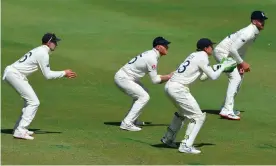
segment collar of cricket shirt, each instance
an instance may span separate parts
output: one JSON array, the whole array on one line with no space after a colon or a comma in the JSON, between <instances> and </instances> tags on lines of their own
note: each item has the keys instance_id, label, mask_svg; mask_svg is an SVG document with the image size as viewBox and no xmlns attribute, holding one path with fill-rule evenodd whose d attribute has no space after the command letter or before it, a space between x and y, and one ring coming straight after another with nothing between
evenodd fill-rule
<instances>
[{"instance_id":1,"label":"collar of cricket shirt","mask_svg":"<svg viewBox=\"0 0 276 166\"><path fill-rule=\"evenodd\" d=\"M209 56L208 55L205 51L199 51L200 54L203 54L207 56L207 58L211 57Z\"/></svg>"},{"instance_id":2,"label":"collar of cricket shirt","mask_svg":"<svg viewBox=\"0 0 276 166\"><path fill-rule=\"evenodd\" d=\"M160 52L156 49L154 47L153 50L156 54L157 60L159 60L160 56Z\"/></svg>"},{"instance_id":3,"label":"collar of cricket shirt","mask_svg":"<svg viewBox=\"0 0 276 166\"><path fill-rule=\"evenodd\" d=\"M258 30L257 26L251 23L250 25L251 25L255 35L258 35L260 31L261 30Z\"/></svg>"},{"instance_id":4,"label":"collar of cricket shirt","mask_svg":"<svg viewBox=\"0 0 276 166\"><path fill-rule=\"evenodd\" d=\"M42 45L42 47L46 50L49 55L51 52L50 48L46 45Z\"/></svg>"}]
</instances>

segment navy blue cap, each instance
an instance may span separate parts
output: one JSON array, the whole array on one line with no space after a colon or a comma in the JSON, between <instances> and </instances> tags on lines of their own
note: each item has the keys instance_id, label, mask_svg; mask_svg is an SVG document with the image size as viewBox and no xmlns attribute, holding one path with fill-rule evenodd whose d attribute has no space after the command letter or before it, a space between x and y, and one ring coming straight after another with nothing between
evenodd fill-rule
<instances>
[{"instance_id":1,"label":"navy blue cap","mask_svg":"<svg viewBox=\"0 0 276 166\"><path fill-rule=\"evenodd\" d=\"M170 44L172 42L170 42L164 38L159 36L160 37L156 37L153 41L153 47L157 47L155 46L160 45L166 46Z\"/></svg>"},{"instance_id":2,"label":"navy blue cap","mask_svg":"<svg viewBox=\"0 0 276 166\"><path fill-rule=\"evenodd\" d=\"M253 11L251 15L251 20L265 20L269 18L267 17L266 17L264 12L260 11Z\"/></svg>"},{"instance_id":3,"label":"navy blue cap","mask_svg":"<svg viewBox=\"0 0 276 166\"><path fill-rule=\"evenodd\" d=\"M205 50L203 49L210 46L214 46L212 45L217 43L211 41L210 39L206 38L200 38L202 39L198 40L197 45L197 49L198 51L201 50Z\"/></svg>"},{"instance_id":4,"label":"navy blue cap","mask_svg":"<svg viewBox=\"0 0 276 166\"><path fill-rule=\"evenodd\" d=\"M54 33L47 33L43 35L42 39L42 43L45 43L52 42L56 44L57 44L57 42L61 40L59 37L58 39Z\"/></svg>"}]
</instances>

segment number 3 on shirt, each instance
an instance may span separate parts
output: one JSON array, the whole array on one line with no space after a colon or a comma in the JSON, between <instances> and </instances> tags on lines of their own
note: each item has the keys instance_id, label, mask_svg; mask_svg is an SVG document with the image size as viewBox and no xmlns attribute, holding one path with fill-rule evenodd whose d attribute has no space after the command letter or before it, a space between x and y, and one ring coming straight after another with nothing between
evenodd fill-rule
<instances>
[{"instance_id":1,"label":"number 3 on shirt","mask_svg":"<svg viewBox=\"0 0 276 166\"><path fill-rule=\"evenodd\" d=\"M178 73L183 73L190 64L190 61L188 60L186 61L180 65L178 69L177 70Z\"/></svg>"},{"instance_id":2,"label":"number 3 on shirt","mask_svg":"<svg viewBox=\"0 0 276 166\"><path fill-rule=\"evenodd\" d=\"M32 55L32 52L28 52L28 53L24 55L20 60L19 58L19 63L21 63L25 61L26 61L26 59Z\"/></svg>"}]
</instances>

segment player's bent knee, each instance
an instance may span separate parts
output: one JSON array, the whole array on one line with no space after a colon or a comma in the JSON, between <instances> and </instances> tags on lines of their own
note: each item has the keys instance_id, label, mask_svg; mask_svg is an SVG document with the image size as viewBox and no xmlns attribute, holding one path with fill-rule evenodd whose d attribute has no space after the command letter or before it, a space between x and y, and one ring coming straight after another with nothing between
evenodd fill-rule
<instances>
[{"instance_id":1,"label":"player's bent knee","mask_svg":"<svg viewBox=\"0 0 276 166\"><path fill-rule=\"evenodd\" d=\"M205 121L206 117L206 113L204 112L205 113L201 113L195 114L192 116L191 117L193 120L197 122L198 121L202 123Z\"/></svg>"},{"instance_id":2,"label":"player's bent knee","mask_svg":"<svg viewBox=\"0 0 276 166\"><path fill-rule=\"evenodd\" d=\"M174 115L183 121L185 120L185 116L178 112L175 112Z\"/></svg>"},{"instance_id":3,"label":"player's bent knee","mask_svg":"<svg viewBox=\"0 0 276 166\"><path fill-rule=\"evenodd\" d=\"M32 106L37 107L40 105L40 101L37 99L29 101L28 100L28 104Z\"/></svg>"},{"instance_id":4,"label":"player's bent knee","mask_svg":"<svg viewBox=\"0 0 276 166\"><path fill-rule=\"evenodd\" d=\"M150 96L146 93L142 96L138 98L140 99L137 99L144 103L146 103L150 100Z\"/></svg>"}]
</instances>

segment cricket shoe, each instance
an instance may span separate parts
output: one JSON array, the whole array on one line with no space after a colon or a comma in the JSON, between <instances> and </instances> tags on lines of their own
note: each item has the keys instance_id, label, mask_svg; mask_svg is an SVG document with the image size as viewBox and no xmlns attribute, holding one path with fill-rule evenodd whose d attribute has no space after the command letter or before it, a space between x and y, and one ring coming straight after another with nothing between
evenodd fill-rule
<instances>
[{"instance_id":1,"label":"cricket shoe","mask_svg":"<svg viewBox=\"0 0 276 166\"><path fill-rule=\"evenodd\" d=\"M30 131L26 129L27 134L31 136L32 135L35 133L32 131ZM14 133L16 129L14 129L13 132Z\"/></svg>"},{"instance_id":2,"label":"cricket shoe","mask_svg":"<svg viewBox=\"0 0 276 166\"><path fill-rule=\"evenodd\" d=\"M128 124L123 121L122 120L120 127L121 129L131 131L138 131L142 130L142 129L138 127L131 123L128 123Z\"/></svg>"},{"instance_id":3,"label":"cricket shoe","mask_svg":"<svg viewBox=\"0 0 276 166\"><path fill-rule=\"evenodd\" d=\"M190 147L186 146L186 143L181 143L178 150L179 150L179 152L183 153L198 154L202 152L194 147L195 146Z\"/></svg>"},{"instance_id":4,"label":"cricket shoe","mask_svg":"<svg viewBox=\"0 0 276 166\"><path fill-rule=\"evenodd\" d=\"M229 111L222 108L219 114L221 115L225 115L229 114ZM233 110L233 113L238 116L240 115L240 111L237 110Z\"/></svg>"},{"instance_id":5,"label":"cricket shoe","mask_svg":"<svg viewBox=\"0 0 276 166\"><path fill-rule=\"evenodd\" d=\"M169 147L173 148L177 148L178 147L176 143L171 140L170 140L165 137L164 136L161 140L161 142Z\"/></svg>"},{"instance_id":6,"label":"cricket shoe","mask_svg":"<svg viewBox=\"0 0 276 166\"><path fill-rule=\"evenodd\" d=\"M32 131L27 130L27 134L31 136L32 135L35 133Z\"/></svg>"},{"instance_id":7,"label":"cricket shoe","mask_svg":"<svg viewBox=\"0 0 276 166\"><path fill-rule=\"evenodd\" d=\"M223 119L224 118L232 120L240 120L240 117L232 113L220 113L220 115Z\"/></svg>"},{"instance_id":8,"label":"cricket shoe","mask_svg":"<svg viewBox=\"0 0 276 166\"><path fill-rule=\"evenodd\" d=\"M33 140L35 138L33 137L29 135L28 135L26 131L23 132L18 130L15 130L14 134L13 135L14 138L23 139L29 140Z\"/></svg>"}]
</instances>

